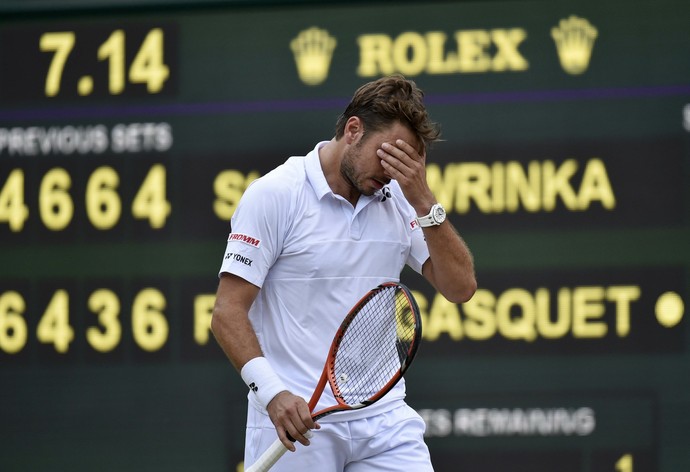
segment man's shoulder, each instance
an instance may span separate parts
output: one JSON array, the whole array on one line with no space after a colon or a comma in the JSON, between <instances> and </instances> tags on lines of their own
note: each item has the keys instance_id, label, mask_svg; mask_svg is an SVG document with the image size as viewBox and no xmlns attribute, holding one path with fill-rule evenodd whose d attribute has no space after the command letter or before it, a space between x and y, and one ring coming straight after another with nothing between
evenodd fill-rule
<instances>
[{"instance_id":1,"label":"man's shoulder","mask_svg":"<svg viewBox=\"0 0 690 472\"><path fill-rule=\"evenodd\" d=\"M305 156L293 156L288 159L282 164L256 180L247 188L256 187L254 190L259 190L267 192L280 194L293 193L301 188L306 181L305 160Z\"/></svg>"}]
</instances>

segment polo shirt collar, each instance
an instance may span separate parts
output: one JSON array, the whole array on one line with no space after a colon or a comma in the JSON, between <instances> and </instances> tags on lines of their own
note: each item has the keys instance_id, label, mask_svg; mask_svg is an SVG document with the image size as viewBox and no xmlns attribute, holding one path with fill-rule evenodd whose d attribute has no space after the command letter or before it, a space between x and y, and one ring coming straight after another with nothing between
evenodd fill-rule
<instances>
[{"instance_id":1,"label":"polo shirt collar","mask_svg":"<svg viewBox=\"0 0 690 472\"><path fill-rule=\"evenodd\" d=\"M319 150L329 142L327 141L322 141L317 144L314 150L313 150L307 155L305 164L307 177L318 198L321 199L326 195L333 192L327 182L320 163L319 154Z\"/></svg>"}]
</instances>

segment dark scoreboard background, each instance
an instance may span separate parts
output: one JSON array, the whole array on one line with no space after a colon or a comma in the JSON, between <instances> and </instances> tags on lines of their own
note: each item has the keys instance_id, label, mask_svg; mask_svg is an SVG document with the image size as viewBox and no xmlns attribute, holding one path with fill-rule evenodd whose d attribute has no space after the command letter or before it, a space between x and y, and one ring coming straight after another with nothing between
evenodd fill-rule
<instances>
[{"instance_id":1,"label":"dark scoreboard background","mask_svg":"<svg viewBox=\"0 0 690 472\"><path fill-rule=\"evenodd\" d=\"M474 252L480 289L468 304L447 303L413 273L403 273L424 312L425 343L408 377L409 402L428 421L427 438L437 471L642 472L690 471L690 365L688 324L690 252L690 4L684 1L518 1L446 2L3 2L0 20L0 471L241 471L246 389L207 330L231 215L246 185L292 155L303 155L332 134L334 122L357 86L385 74L402 73L424 88L431 115L442 124L445 139L429 154L428 181Z\"/></svg>"}]
</instances>

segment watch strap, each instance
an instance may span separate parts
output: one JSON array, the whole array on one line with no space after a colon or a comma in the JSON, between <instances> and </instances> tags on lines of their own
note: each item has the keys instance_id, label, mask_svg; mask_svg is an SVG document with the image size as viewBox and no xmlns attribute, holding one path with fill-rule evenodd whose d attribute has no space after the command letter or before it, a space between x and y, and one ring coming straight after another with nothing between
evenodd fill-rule
<instances>
[{"instance_id":1,"label":"watch strap","mask_svg":"<svg viewBox=\"0 0 690 472\"><path fill-rule=\"evenodd\" d=\"M427 227L436 225L435 221L430 212L430 214L421 217L417 217L416 220L420 227Z\"/></svg>"}]
</instances>

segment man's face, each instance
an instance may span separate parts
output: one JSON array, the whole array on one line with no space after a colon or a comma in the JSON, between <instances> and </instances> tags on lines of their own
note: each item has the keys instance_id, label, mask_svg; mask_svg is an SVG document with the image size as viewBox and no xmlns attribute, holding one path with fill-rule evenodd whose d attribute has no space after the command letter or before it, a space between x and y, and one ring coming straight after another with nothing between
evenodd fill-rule
<instances>
[{"instance_id":1,"label":"man's face","mask_svg":"<svg viewBox=\"0 0 690 472\"><path fill-rule=\"evenodd\" d=\"M377 151L385 141L393 145L397 139L401 139L418 149L421 147L416 137L408 127L399 122L395 122L387 128L374 132L361 133L355 142L348 146L341 162L341 174L346 181L362 195L370 196L389 183L391 179L385 172L381 164L381 160L377 155Z\"/></svg>"}]
</instances>

